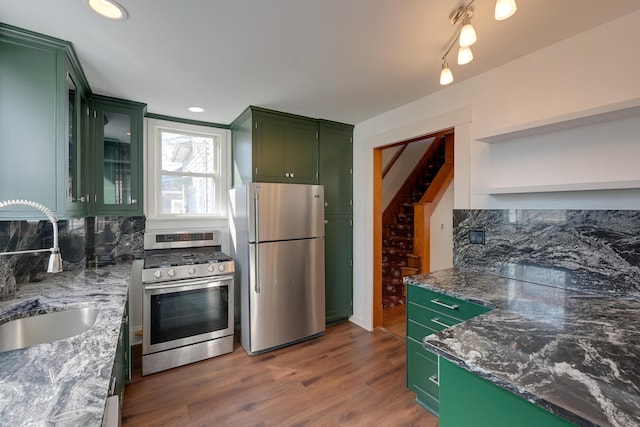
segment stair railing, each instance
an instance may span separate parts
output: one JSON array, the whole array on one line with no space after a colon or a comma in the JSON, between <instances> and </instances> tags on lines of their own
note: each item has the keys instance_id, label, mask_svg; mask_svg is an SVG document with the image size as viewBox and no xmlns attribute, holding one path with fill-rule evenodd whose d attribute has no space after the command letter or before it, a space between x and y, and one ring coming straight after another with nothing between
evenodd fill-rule
<instances>
[{"instance_id":1,"label":"stair railing","mask_svg":"<svg viewBox=\"0 0 640 427\"><path fill-rule=\"evenodd\" d=\"M383 180L388 173L393 167L396 162L400 157L409 144L410 142L408 141L403 144L401 148L395 154L384 169L382 173Z\"/></svg>"},{"instance_id":2,"label":"stair railing","mask_svg":"<svg viewBox=\"0 0 640 427\"><path fill-rule=\"evenodd\" d=\"M388 224L392 219L394 211L401 202L410 187L414 181L417 175L421 173L423 168L435 154L447 135L451 135L453 137L452 131L450 130L435 136L434 140L425 152L420 161L419 161L405 180L403 184L392 199L383 212L382 219L382 224Z\"/></svg>"},{"instance_id":3,"label":"stair railing","mask_svg":"<svg viewBox=\"0 0 640 427\"><path fill-rule=\"evenodd\" d=\"M414 204L414 227L413 250L413 258L419 258L413 263L417 264L420 274L428 273L430 270L430 239L431 217L438 204L446 192L454 177L453 146L453 134L445 136L445 163L438 172L423 196L420 201Z\"/></svg>"}]
</instances>

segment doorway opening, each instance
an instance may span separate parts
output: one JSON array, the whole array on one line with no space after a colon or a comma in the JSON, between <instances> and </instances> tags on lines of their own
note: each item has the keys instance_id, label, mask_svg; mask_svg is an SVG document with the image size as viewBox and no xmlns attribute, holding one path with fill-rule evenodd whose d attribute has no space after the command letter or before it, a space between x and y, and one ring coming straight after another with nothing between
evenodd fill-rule
<instances>
[{"instance_id":1,"label":"doorway opening","mask_svg":"<svg viewBox=\"0 0 640 427\"><path fill-rule=\"evenodd\" d=\"M383 327L393 334L405 336L405 319L406 297L403 276L430 272L430 217L453 180L453 128L445 131L409 139L374 149L374 276L373 327ZM452 206L447 213L450 219Z\"/></svg>"}]
</instances>

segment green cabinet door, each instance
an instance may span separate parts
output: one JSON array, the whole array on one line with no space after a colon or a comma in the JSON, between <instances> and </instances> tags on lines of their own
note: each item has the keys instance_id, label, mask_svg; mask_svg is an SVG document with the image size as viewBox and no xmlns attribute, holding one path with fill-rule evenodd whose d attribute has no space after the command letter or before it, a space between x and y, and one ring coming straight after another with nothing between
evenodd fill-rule
<instances>
[{"instance_id":1,"label":"green cabinet door","mask_svg":"<svg viewBox=\"0 0 640 427\"><path fill-rule=\"evenodd\" d=\"M90 141L89 102L90 93L88 89L88 84L81 73L75 70L80 66L74 65L74 61L68 60L66 79L66 115L65 128L67 132L66 139L67 147L66 212L69 217L85 217L87 212L89 197L89 177L87 176L90 159L88 154Z\"/></svg>"},{"instance_id":2,"label":"green cabinet door","mask_svg":"<svg viewBox=\"0 0 640 427\"><path fill-rule=\"evenodd\" d=\"M27 199L43 204L53 211L56 216L64 217L65 177L65 135L64 131L65 111L65 99L62 95L65 91L65 53L63 45L43 39L32 33L22 33L18 29L0 24L0 201L15 199ZM0 210L0 218L12 219L25 218L42 218L42 214L32 208L18 206Z\"/></svg>"},{"instance_id":3,"label":"green cabinet door","mask_svg":"<svg viewBox=\"0 0 640 427\"><path fill-rule=\"evenodd\" d=\"M407 387L416 393L416 402L434 414L438 416L439 406L439 360L438 356L424 349L422 343L408 336L406 343L407 349L407 367L406 371L407 379Z\"/></svg>"},{"instance_id":4,"label":"green cabinet door","mask_svg":"<svg viewBox=\"0 0 640 427\"><path fill-rule=\"evenodd\" d=\"M143 184L142 141L144 104L98 96L94 96L91 101L93 140L92 148L94 165L93 186L94 199L92 205L92 213L96 215L143 215Z\"/></svg>"},{"instance_id":5,"label":"green cabinet door","mask_svg":"<svg viewBox=\"0 0 640 427\"><path fill-rule=\"evenodd\" d=\"M352 256L352 228L351 217L347 215L325 215L325 320L327 325L334 324L348 319L352 312Z\"/></svg>"},{"instance_id":6,"label":"green cabinet door","mask_svg":"<svg viewBox=\"0 0 640 427\"><path fill-rule=\"evenodd\" d=\"M319 142L319 181L324 187L325 211L325 279L326 323L331 324L346 320L352 313L353 274L352 263L353 235L352 216L352 138L353 126L344 124L320 120L318 124Z\"/></svg>"},{"instance_id":7,"label":"green cabinet door","mask_svg":"<svg viewBox=\"0 0 640 427\"><path fill-rule=\"evenodd\" d=\"M352 208L353 188L352 181L353 149L352 142L353 126L324 121L319 122L320 183L324 186L325 207L334 212L350 212Z\"/></svg>"},{"instance_id":8,"label":"green cabinet door","mask_svg":"<svg viewBox=\"0 0 640 427\"><path fill-rule=\"evenodd\" d=\"M303 184L318 184L318 134L317 125L315 120L303 120L295 119L290 121L288 143L284 155L284 166L285 180L288 172L288 182L293 182Z\"/></svg>"},{"instance_id":9,"label":"green cabinet door","mask_svg":"<svg viewBox=\"0 0 640 427\"><path fill-rule=\"evenodd\" d=\"M110 388L108 395L110 396L117 395L121 407L124 399L125 386L130 380L130 351L129 328L129 301L127 299L123 316L121 322L121 324L114 362L112 369Z\"/></svg>"},{"instance_id":10,"label":"green cabinet door","mask_svg":"<svg viewBox=\"0 0 640 427\"><path fill-rule=\"evenodd\" d=\"M571 427L573 424L523 399L518 396L443 359L440 363L440 427L541 427Z\"/></svg>"},{"instance_id":11,"label":"green cabinet door","mask_svg":"<svg viewBox=\"0 0 640 427\"><path fill-rule=\"evenodd\" d=\"M285 182L285 157L287 143L288 123L286 119L282 117L265 114L257 114L254 120L254 127L256 134L256 142L254 146L255 154L255 164L254 181L265 182Z\"/></svg>"}]
</instances>

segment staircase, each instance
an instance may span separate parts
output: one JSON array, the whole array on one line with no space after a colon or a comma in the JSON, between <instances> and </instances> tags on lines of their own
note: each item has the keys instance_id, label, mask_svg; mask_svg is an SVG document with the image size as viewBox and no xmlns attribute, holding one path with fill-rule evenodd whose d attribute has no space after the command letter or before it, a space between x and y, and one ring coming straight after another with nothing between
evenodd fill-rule
<instances>
[{"instance_id":1,"label":"staircase","mask_svg":"<svg viewBox=\"0 0 640 427\"><path fill-rule=\"evenodd\" d=\"M420 273L422 269L420 257L414 254L414 220L414 205L424 201L425 194L430 187L449 158L451 162L451 177L452 175L452 150L453 134L438 136L429 147L420 161L408 177L383 214L382 269L382 297L383 309L405 304L404 284L402 278L407 275ZM449 136L450 145L446 143Z\"/></svg>"}]
</instances>

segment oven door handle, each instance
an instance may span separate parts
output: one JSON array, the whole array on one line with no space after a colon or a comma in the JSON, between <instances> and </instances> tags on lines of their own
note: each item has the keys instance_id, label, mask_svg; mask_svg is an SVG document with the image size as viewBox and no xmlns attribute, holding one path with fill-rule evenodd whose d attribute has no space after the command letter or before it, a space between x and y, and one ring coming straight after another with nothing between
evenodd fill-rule
<instances>
[{"instance_id":1,"label":"oven door handle","mask_svg":"<svg viewBox=\"0 0 640 427\"><path fill-rule=\"evenodd\" d=\"M172 282L167 282L155 284L143 284L144 290L149 290L164 289L177 288L189 286L205 285L220 282L231 280L234 278L230 275L226 275L224 276L211 276L205 279L189 280L183 280Z\"/></svg>"}]
</instances>

